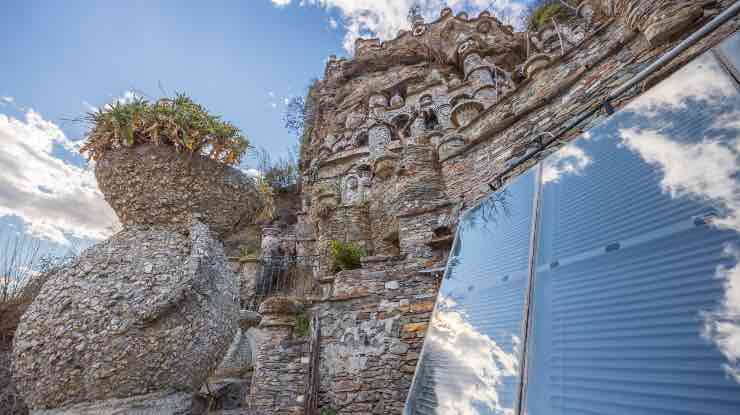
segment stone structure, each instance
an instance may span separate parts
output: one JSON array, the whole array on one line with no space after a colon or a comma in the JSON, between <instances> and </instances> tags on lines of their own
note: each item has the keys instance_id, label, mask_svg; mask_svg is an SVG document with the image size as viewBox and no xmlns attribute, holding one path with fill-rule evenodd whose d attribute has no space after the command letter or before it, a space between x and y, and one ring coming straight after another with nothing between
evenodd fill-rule
<instances>
[{"instance_id":1,"label":"stone structure","mask_svg":"<svg viewBox=\"0 0 740 415\"><path fill-rule=\"evenodd\" d=\"M220 237L230 234L239 223L251 223L253 214L260 204L253 182L236 170L197 156L190 158L177 154L167 146L142 146L111 151L96 165L96 175L106 198L116 211L124 226L123 230L107 240L83 252L77 260L53 272L20 321L13 343L13 375L18 388L33 414L179 414L202 413L207 407L194 395L217 367L237 331L240 290L237 278L225 256ZM253 326L260 320L252 314L240 318ZM240 351L237 346L230 358Z\"/></svg>"},{"instance_id":2,"label":"stone structure","mask_svg":"<svg viewBox=\"0 0 740 415\"><path fill-rule=\"evenodd\" d=\"M123 225L144 225L187 224L191 214L196 213L221 239L234 232L237 226L251 223L260 207L254 184L246 175L237 170L207 158L176 153L169 146L140 145L132 148L124 148L108 152L96 165L95 174L101 190Z\"/></svg>"},{"instance_id":3,"label":"stone structure","mask_svg":"<svg viewBox=\"0 0 740 415\"><path fill-rule=\"evenodd\" d=\"M238 292L234 275L228 268L219 243L213 239L207 226L194 220L188 237L166 228L130 226L106 241L82 253L78 260L49 280L22 319L14 340L15 374L18 388L25 393L25 401L33 409L58 408L74 404L130 397L166 390L197 391L218 362L212 358L224 353L235 331L238 312Z\"/></svg>"},{"instance_id":4,"label":"stone structure","mask_svg":"<svg viewBox=\"0 0 740 415\"><path fill-rule=\"evenodd\" d=\"M203 339L214 358L231 347L213 382L223 397L222 413L246 413L247 409L279 414L317 414L317 409L342 414L400 414L413 376L444 267L460 214L533 164L532 153L547 154L609 114L594 112L613 91L727 6L731 0L583 0L571 16L551 23L534 33L518 33L486 12L474 17L445 8L433 23L418 18L393 40L357 39L353 59L329 59L323 78L311 88L307 100L312 110L306 123L301 156L302 192L279 216L290 219L262 225L259 256L241 265L238 290L225 282L227 271L211 273L209 281L222 281L227 290L215 295L212 284L188 291L181 304L210 304L206 298L223 299L219 307L228 313ZM115 153L99 164L97 175L104 192L129 230L94 249L67 273L78 284L62 287L52 281L23 322L15 347L19 385L34 409L162 391L169 386L195 391L204 377L193 368L216 367L204 359L138 378L122 367L108 376L106 356L88 346L102 344L117 351L113 338L102 339L113 324L142 345L152 345L140 363L147 371L149 359L164 359L170 343L156 341L177 317L169 312L166 293L135 294L136 302L110 295L143 289L131 268L138 260L120 253L102 261L111 246L115 253L139 240L175 230L154 228L140 232L134 225L160 224L179 229L192 212L223 237L248 225L259 202L246 182L208 174L212 166L198 160L196 177L171 175L168 170L185 162L178 156L136 148ZM736 17L689 49L611 105L616 109L740 27ZM332 273L326 245L334 239L364 248L361 268ZM175 267L188 262L190 237L180 236L170 249L178 254L162 258L156 254L165 247L151 242L148 269L156 274L161 260ZM240 291L243 306L259 307L260 323L253 317L232 341L230 319L236 308L226 297ZM76 333L86 334L81 353L59 357L58 349L46 340L65 341ZM116 320L100 322L94 310L113 300ZM63 368L47 380L33 373L40 365ZM292 279L276 286L266 267ZM53 330L55 320L75 329L69 335ZM299 336L298 322L309 322L309 338ZM148 181L130 182L134 171L144 171ZM185 314L196 322L212 308ZM122 389L113 393L108 379L120 379ZM55 357L46 363L30 358L31 354ZM74 293L85 290L101 293L82 298ZM32 393L35 383L44 384L43 394ZM43 306L60 314L42 314ZM55 299L73 297L70 305ZM192 352L179 348L174 356ZM116 279L125 272L132 280Z\"/></svg>"},{"instance_id":5,"label":"stone structure","mask_svg":"<svg viewBox=\"0 0 740 415\"><path fill-rule=\"evenodd\" d=\"M302 306L287 298L279 297L272 297L261 304L259 312L263 317L255 334L255 362L254 375L248 400L252 408L278 415L296 415L303 414L306 397L304 394L309 362L307 338L299 338L295 335L296 315L302 312Z\"/></svg>"},{"instance_id":6,"label":"stone structure","mask_svg":"<svg viewBox=\"0 0 740 415\"><path fill-rule=\"evenodd\" d=\"M460 214L535 162L520 163L534 151L550 152L608 114L600 111L576 125L580 115L600 104L609 93L728 5L730 1L642 0L586 0L566 18L548 24L535 33L518 33L485 11L475 18L445 8L433 23L417 18L409 31L403 31L393 40L357 39L353 59L329 59L324 78L313 86L307 98L312 113L303 138L302 160L304 204L299 217L307 218L313 234L304 233L305 251L320 255L316 283L321 286L321 295L303 297L308 315L317 316L320 326L318 407L348 414L400 414L414 372L441 275ZM322 248L330 239L350 242L366 250L361 269L330 273ZM649 86L731 33L739 26L735 19L692 48L648 80ZM612 105L621 107L640 91L633 90ZM295 229L283 229L272 238L287 238Z\"/></svg>"}]
</instances>

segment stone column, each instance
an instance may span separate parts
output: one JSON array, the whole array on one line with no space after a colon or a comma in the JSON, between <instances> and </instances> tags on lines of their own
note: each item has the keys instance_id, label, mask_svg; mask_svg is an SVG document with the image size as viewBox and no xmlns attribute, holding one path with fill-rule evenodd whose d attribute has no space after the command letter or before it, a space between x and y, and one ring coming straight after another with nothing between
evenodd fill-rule
<instances>
[{"instance_id":1,"label":"stone column","mask_svg":"<svg viewBox=\"0 0 740 415\"><path fill-rule=\"evenodd\" d=\"M250 407L255 410L277 415L303 415L305 396L303 396L309 360L307 355L308 349L305 339L295 339L294 332L297 315L301 313L301 306L288 298L280 297L271 297L260 306L261 322L255 331L254 358L254 374L249 397Z\"/></svg>"}]
</instances>

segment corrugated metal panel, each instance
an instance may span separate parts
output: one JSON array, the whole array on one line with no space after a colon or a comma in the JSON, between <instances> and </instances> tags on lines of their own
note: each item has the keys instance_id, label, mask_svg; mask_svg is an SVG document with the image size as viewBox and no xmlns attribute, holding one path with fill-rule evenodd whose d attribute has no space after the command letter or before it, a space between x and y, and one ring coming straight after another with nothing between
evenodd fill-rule
<instances>
[{"instance_id":1,"label":"corrugated metal panel","mask_svg":"<svg viewBox=\"0 0 740 415\"><path fill-rule=\"evenodd\" d=\"M706 55L660 86L665 89L646 94L632 106L590 132L590 139L574 142L580 158L589 160L580 171L571 171L543 186L537 265L527 355L526 414L653 415L660 414L723 415L740 414L740 384L724 370L729 361L714 338L705 335L706 317L722 308L728 281L719 270L737 267L737 259L727 248L740 246L737 229L713 225L704 218L737 215L737 186L738 131L719 126L722 117L740 110L740 99L711 55ZM695 74L691 92L682 94L687 73ZM661 103L663 107L650 108L650 102Z\"/></svg>"},{"instance_id":2,"label":"corrugated metal panel","mask_svg":"<svg viewBox=\"0 0 740 415\"><path fill-rule=\"evenodd\" d=\"M513 410L520 385L519 365L528 270L532 203L535 187L534 181L535 173L531 172L521 177L507 190L491 197L465 216L461 223L453 254L438 297L437 306L426 338L423 352L406 407L407 414L446 414L458 411L485 414L502 414Z\"/></svg>"}]
</instances>

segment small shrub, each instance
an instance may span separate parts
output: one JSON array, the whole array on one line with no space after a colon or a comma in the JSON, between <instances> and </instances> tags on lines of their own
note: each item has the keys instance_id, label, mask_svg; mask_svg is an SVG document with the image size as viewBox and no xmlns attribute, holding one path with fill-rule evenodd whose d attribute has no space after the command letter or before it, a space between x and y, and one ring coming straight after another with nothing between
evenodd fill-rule
<instances>
[{"instance_id":1,"label":"small shrub","mask_svg":"<svg viewBox=\"0 0 740 415\"><path fill-rule=\"evenodd\" d=\"M296 317L296 325L294 329L294 333L295 337L299 338L303 338L308 336L310 328L310 319L305 311L300 313Z\"/></svg>"},{"instance_id":2,"label":"small shrub","mask_svg":"<svg viewBox=\"0 0 740 415\"><path fill-rule=\"evenodd\" d=\"M79 151L94 160L98 160L108 151L124 147L131 147L137 144L172 145L176 151L205 156L228 165L236 165L249 147L248 139L234 125L215 116L184 94L178 94L172 99L164 98L153 103L137 96L128 102L118 102L103 107L82 117L82 120L88 122L91 126L86 142Z\"/></svg>"},{"instance_id":3,"label":"small shrub","mask_svg":"<svg viewBox=\"0 0 740 415\"><path fill-rule=\"evenodd\" d=\"M567 16L568 12L565 6L562 5L559 0L540 0L533 3L528 10L528 16L526 17L527 27L529 31L537 31L551 22L554 17L557 20Z\"/></svg>"},{"instance_id":4,"label":"small shrub","mask_svg":"<svg viewBox=\"0 0 740 415\"><path fill-rule=\"evenodd\" d=\"M361 265L361 258L366 255L366 252L361 248L350 242L344 242L332 240L329 245L332 261L330 271L334 273L344 270L360 269Z\"/></svg>"},{"instance_id":5,"label":"small shrub","mask_svg":"<svg viewBox=\"0 0 740 415\"><path fill-rule=\"evenodd\" d=\"M322 408L320 412L320 415L337 415L337 411L331 408Z\"/></svg>"},{"instance_id":6,"label":"small shrub","mask_svg":"<svg viewBox=\"0 0 740 415\"><path fill-rule=\"evenodd\" d=\"M261 197L263 205L257 214L257 221L263 223L270 223L276 218L276 207L273 187L262 177L258 177L256 181L256 187Z\"/></svg>"}]
</instances>

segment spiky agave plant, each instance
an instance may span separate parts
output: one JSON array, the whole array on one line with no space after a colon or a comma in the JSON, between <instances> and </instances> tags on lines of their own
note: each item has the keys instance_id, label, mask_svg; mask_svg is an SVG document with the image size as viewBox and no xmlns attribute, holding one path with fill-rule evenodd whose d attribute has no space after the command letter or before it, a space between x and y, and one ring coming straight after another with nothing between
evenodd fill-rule
<instances>
[{"instance_id":1,"label":"spiky agave plant","mask_svg":"<svg viewBox=\"0 0 740 415\"><path fill-rule=\"evenodd\" d=\"M94 160L99 160L107 151L146 143L171 145L179 152L203 155L227 165L236 165L249 147L248 139L232 124L209 112L185 94L176 94L175 98L164 98L152 103L138 95L126 102L117 102L85 115L82 119L90 124L91 128L87 135L87 141L79 151Z\"/></svg>"}]
</instances>

